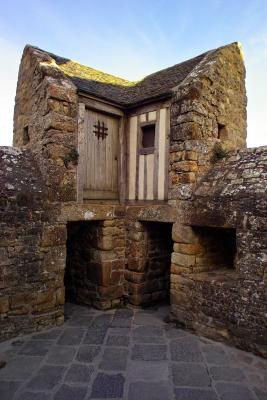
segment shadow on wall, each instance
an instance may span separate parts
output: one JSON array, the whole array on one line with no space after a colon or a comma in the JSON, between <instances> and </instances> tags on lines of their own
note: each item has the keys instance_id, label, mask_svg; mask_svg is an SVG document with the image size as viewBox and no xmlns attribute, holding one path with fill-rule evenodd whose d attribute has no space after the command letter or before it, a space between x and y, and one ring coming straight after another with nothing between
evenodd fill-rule
<instances>
[{"instance_id":1,"label":"shadow on wall","mask_svg":"<svg viewBox=\"0 0 267 400\"><path fill-rule=\"evenodd\" d=\"M198 238L199 242L199 246L198 253L196 256L196 268L199 268L200 271L214 271L225 268L230 269L235 269L237 252L236 241L236 230L229 228L194 227L193 228L194 232Z\"/></svg>"}]
</instances>

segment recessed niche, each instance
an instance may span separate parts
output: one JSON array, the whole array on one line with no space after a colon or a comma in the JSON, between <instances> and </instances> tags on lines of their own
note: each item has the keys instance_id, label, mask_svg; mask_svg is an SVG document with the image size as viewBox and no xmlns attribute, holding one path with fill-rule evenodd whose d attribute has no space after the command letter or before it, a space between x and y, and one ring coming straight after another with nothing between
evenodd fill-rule
<instances>
[{"instance_id":1,"label":"recessed niche","mask_svg":"<svg viewBox=\"0 0 267 400\"><path fill-rule=\"evenodd\" d=\"M235 267L237 249L236 242L236 230L231 228L198 227L194 227L194 230L197 235L199 239L199 243L202 249L201 254L198 255L196 259L196 263L200 268L200 270L207 271L212 271L220 269L234 269Z\"/></svg>"}]
</instances>

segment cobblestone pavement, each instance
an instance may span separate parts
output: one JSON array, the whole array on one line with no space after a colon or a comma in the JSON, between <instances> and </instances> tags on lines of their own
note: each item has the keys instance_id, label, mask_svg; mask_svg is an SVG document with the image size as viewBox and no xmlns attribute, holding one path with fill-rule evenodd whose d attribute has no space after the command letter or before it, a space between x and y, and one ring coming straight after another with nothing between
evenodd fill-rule
<instances>
[{"instance_id":1,"label":"cobblestone pavement","mask_svg":"<svg viewBox=\"0 0 267 400\"><path fill-rule=\"evenodd\" d=\"M0 360L6 361L6 366L0 369L0 400L76 400L99 399L163 400L267 400L267 361L245 352L191 334L164 322L169 307L147 310L120 309L103 312L71 304L66 304L66 321L64 326L10 340L0 344Z\"/></svg>"}]
</instances>

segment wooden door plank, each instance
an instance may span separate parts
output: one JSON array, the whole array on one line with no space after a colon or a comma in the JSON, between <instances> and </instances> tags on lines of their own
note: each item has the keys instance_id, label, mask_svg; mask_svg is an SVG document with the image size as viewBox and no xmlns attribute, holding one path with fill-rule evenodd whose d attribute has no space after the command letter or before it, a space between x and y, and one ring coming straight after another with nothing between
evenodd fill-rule
<instances>
[{"instance_id":1,"label":"wooden door plank","mask_svg":"<svg viewBox=\"0 0 267 400\"><path fill-rule=\"evenodd\" d=\"M86 180L85 189L97 192L92 198L96 198L102 194L108 191L113 193L112 200L114 197L114 193L118 192L118 185L117 181L118 175L117 167L118 147L118 142L119 126L117 117L90 110L86 110ZM97 136L94 132L98 123L98 120L102 126L102 122L108 129L106 137ZM105 193L103 197L106 198Z\"/></svg>"}]
</instances>

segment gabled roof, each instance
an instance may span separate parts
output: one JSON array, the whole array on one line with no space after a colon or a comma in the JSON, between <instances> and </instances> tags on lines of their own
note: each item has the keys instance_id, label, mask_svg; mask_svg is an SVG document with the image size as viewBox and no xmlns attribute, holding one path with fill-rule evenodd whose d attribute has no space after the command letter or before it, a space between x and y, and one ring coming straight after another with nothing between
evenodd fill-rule
<instances>
[{"instance_id":1,"label":"gabled roof","mask_svg":"<svg viewBox=\"0 0 267 400\"><path fill-rule=\"evenodd\" d=\"M69 59L61 57L49 52L38 49L53 58L61 71L70 78L73 83L75 84L79 91L113 102L123 107L131 107L154 100L170 97L173 88L181 83L190 73L204 58L207 54L214 51L207 52L188 60L152 74L137 82L132 82L103 72L83 65Z\"/></svg>"}]
</instances>

